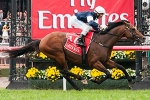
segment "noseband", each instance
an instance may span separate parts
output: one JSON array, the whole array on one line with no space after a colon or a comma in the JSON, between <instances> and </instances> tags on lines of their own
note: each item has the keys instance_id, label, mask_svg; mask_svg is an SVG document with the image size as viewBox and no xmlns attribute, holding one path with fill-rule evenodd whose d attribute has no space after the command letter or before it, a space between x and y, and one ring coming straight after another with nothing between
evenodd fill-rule
<instances>
[{"instance_id":1,"label":"noseband","mask_svg":"<svg viewBox=\"0 0 150 100\"><path fill-rule=\"evenodd\" d=\"M125 30L128 30L132 36L134 40L139 40L139 37L134 34L135 32L135 27L132 29L129 28L131 24L126 23L126 27Z\"/></svg>"}]
</instances>

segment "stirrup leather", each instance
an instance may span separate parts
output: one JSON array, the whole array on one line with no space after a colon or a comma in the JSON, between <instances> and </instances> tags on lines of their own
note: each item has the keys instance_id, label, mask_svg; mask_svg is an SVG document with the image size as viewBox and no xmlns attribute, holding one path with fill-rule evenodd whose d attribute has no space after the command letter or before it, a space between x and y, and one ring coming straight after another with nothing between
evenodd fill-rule
<instances>
[{"instance_id":1,"label":"stirrup leather","mask_svg":"<svg viewBox=\"0 0 150 100\"><path fill-rule=\"evenodd\" d=\"M84 41L83 37L84 38L83 36L82 38L78 38L77 43L77 45L84 46L85 46Z\"/></svg>"}]
</instances>

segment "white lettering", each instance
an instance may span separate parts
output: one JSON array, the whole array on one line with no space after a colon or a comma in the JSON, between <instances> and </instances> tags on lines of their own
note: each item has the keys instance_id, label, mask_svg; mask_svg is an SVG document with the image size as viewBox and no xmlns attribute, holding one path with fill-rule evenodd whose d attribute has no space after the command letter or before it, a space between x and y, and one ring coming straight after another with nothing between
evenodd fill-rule
<instances>
[{"instance_id":1,"label":"white lettering","mask_svg":"<svg viewBox=\"0 0 150 100\"><path fill-rule=\"evenodd\" d=\"M95 7L95 1L97 0L92 0L92 2L91 4L90 2L91 0L87 0L87 4L91 7L89 8L92 9Z\"/></svg>"},{"instance_id":2,"label":"white lettering","mask_svg":"<svg viewBox=\"0 0 150 100\"><path fill-rule=\"evenodd\" d=\"M127 13L123 13L120 15L120 19L123 20L127 20L125 17L125 16L128 17L128 14Z\"/></svg>"},{"instance_id":3,"label":"white lettering","mask_svg":"<svg viewBox=\"0 0 150 100\"><path fill-rule=\"evenodd\" d=\"M52 27L50 26L44 26L44 22L43 24L44 19L49 19L49 18L44 16L44 13L52 14L51 13L50 11L38 11L39 15L39 28L42 29L48 29Z\"/></svg>"},{"instance_id":4,"label":"white lettering","mask_svg":"<svg viewBox=\"0 0 150 100\"><path fill-rule=\"evenodd\" d=\"M75 6L74 1L75 0L71 0L71 6Z\"/></svg>"},{"instance_id":5,"label":"white lettering","mask_svg":"<svg viewBox=\"0 0 150 100\"><path fill-rule=\"evenodd\" d=\"M66 23L65 21L64 23L65 16L67 19L68 22L68 19L72 16L68 14L65 14L64 16L61 14L57 14L59 15L52 14L53 18L53 28L58 28L57 25L57 19L59 16L60 20L60 28L65 28L64 24ZM69 21L67 25L68 25L68 28L71 28L70 23L69 25Z\"/></svg>"},{"instance_id":6,"label":"white lettering","mask_svg":"<svg viewBox=\"0 0 150 100\"><path fill-rule=\"evenodd\" d=\"M78 38L75 38L74 40L74 44L76 44Z\"/></svg>"},{"instance_id":7,"label":"white lettering","mask_svg":"<svg viewBox=\"0 0 150 100\"><path fill-rule=\"evenodd\" d=\"M92 9L96 6L95 5L96 0L92 0L92 3L91 1L90 3L91 0L86 0L87 2L87 5L91 7L89 8ZM85 0L82 0L81 0L81 4L80 2L81 6L85 6ZM75 6L75 1L73 0L71 0L70 4L71 2L71 6Z\"/></svg>"},{"instance_id":8,"label":"white lettering","mask_svg":"<svg viewBox=\"0 0 150 100\"><path fill-rule=\"evenodd\" d=\"M66 46L74 51L79 53L80 50L77 48L76 48L73 46L69 44Z\"/></svg>"},{"instance_id":9,"label":"white lettering","mask_svg":"<svg viewBox=\"0 0 150 100\"><path fill-rule=\"evenodd\" d=\"M81 0L81 6L86 6L84 4L84 0Z\"/></svg>"},{"instance_id":10,"label":"white lettering","mask_svg":"<svg viewBox=\"0 0 150 100\"><path fill-rule=\"evenodd\" d=\"M70 36L68 37L71 42L72 42L72 36Z\"/></svg>"},{"instance_id":11,"label":"white lettering","mask_svg":"<svg viewBox=\"0 0 150 100\"><path fill-rule=\"evenodd\" d=\"M79 11L76 9L75 8L74 13L77 13Z\"/></svg>"},{"instance_id":12,"label":"white lettering","mask_svg":"<svg viewBox=\"0 0 150 100\"><path fill-rule=\"evenodd\" d=\"M102 25L106 25L106 18L108 15L106 12L105 15L102 16Z\"/></svg>"},{"instance_id":13,"label":"white lettering","mask_svg":"<svg viewBox=\"0 0 150 100\"><path fill-rule=\"evenodd\" d=\"M39 18L39 22L38 24L40 25L38 25L40 29L48 29L52 28L57 29L67 28L71 29L72 28L70 24L69 25L69 20L71 16L70 14L64 14L66 15L60 14L53 14L49 11L38 11ZM120 14L114 13L110 14L110 16L107 12L101 19L95 21L99 23L99 24L106 25L107 22L114 22L118 20L127 20L128 15L127 13L123 13L119 15ZM44 21L45 23L49 22L47 23L51 22L51 24L49 25L44 25ZM77 12L78 10L76 9L72 12ZM51 15L52 18L48 17Z\"/></svg>"},{"instance_id":14,"label":"white lettering","mask_svg":"<svg viewBox=\"0 0 150 100\"><path fill-rule=\"evenodd\" d=\"M114 22L118 20L119 19L119 15L115 13L113 13L109 16L108 21L109 22Z\"/></svg>"}]
</instances>

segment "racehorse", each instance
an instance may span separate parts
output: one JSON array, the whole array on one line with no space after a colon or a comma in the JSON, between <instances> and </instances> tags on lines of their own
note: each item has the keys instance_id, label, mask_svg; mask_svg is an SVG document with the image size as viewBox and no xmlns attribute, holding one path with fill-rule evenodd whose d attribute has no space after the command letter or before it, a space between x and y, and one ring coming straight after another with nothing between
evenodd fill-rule
<instances>
[{"instance_id":1,"label":"racehorse","mask_svg":"<svg viewBox=\"0 0 150 100\"><path fill-rule=\"evenodd\" d=\"M132 79L128 74L125 69L122 65L118 64L110 59L110 57L113 47L116 43L117 41L123 37L125 37L132 40L137 41L140 43L142 43L145 41L145 37L129 22L124 20L121 20L117 22L112 22L108 24L108 28L102 33L98 32L95 32L92 38L89 49L87 53L86 65L96 69L105 73L107 75L106 76L99 80L90 80L92 81L99 84L112 76L108 70L108 69L117 68L123 71L125 75L125 77L128 81L129 82L129 86L132 86L133 84ZM71 52L65 48L64 47L65 44L67 40L66 35L68 33L64 32L62 32L56 31L58 32L53 32L47 35L43 38L40 40L35 40L20 48L15 50L8 50L4 52L10 53L9 54L10 58L12 58L25 54L27 54L35 52L35 51L44 53L46 56L54 60L59 63L60 66L57 66L65 79L71 84L73 88L77 90L81 90L70 78L70 76L72 76L80 80L84 80L84 78L80 76L74 74L68 71L68 67L67 62L71 62L75 64L82 64L82 59L81 55L78 55Z\"/></svg>"}]
</instances>

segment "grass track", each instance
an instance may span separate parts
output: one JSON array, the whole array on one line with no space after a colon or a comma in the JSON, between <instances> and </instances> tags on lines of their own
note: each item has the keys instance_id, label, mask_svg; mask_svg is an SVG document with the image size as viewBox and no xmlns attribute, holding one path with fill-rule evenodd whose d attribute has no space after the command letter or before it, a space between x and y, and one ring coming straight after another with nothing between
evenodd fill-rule
<instances>
[{"instance_id":1,"label":"grass track","mask_svg":"<svg viewBox=\"0 0 150 100\"><path fill-rule=\"evenodd\" d=\"M0 100L149 100L150 98L150 90L84 90L80 91L72 90L65 91L61 90L9 90L2 88L0 88Z\"/></svg>"}]
</instances>

